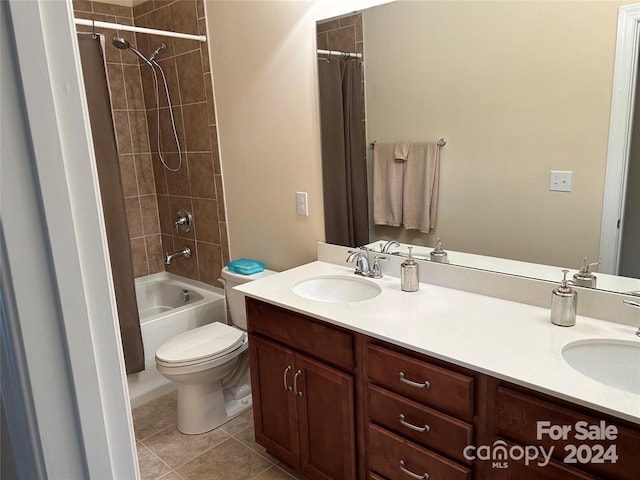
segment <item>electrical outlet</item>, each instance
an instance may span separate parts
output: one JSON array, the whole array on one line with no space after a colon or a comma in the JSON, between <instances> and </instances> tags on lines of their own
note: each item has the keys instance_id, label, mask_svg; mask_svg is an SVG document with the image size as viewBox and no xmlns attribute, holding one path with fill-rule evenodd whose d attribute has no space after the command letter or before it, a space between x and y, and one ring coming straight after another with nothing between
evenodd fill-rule
<instances>
[{"instance_id":1,"label":"electrical outlet","mask_svg":"<svg viewBox=\"0 0 640 480\"><path fill-rule=\"evenodd\" d=\"M308 216L308 201L307 192L296 192L296 200L297 216Z\"/></svg>"},{"instance_id":2,"label":"electrical outlet","mask_svg":"<svg viewBox=\"0 0 640 480\"><path fill-rule=\"evenodd\" d=\"M551 191L572 192L572 171L550 171L550 181L549 190Z\"/></svg>"}]
</instances>

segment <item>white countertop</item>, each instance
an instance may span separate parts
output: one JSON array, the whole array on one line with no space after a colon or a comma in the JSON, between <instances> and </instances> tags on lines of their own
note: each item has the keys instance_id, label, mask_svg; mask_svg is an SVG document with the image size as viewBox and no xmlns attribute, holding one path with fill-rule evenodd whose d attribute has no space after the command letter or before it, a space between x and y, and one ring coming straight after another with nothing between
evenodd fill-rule
<instances>
[{"instance_id":1,"label":"white countertop","mask_svg":"<svg viewBox=\"0 0 640 480\"><path fill-rule=\"evenodd\" d=\"M352 303L329 303L305 299L293 293L290 286L303 278L325 275L353 275L353 268L317 261L236 287L248 296L422 353L591 408L640 424L640 396L604 385L578 372L565 362L561 353L563 347L573 341L587 339L614 339L640 342L632 327L578 315L576 327L564 328L550 324L549 309L422 283L418 292L401 292L399 277L387 276L379 280L369 279L382 287L382 294L369 300Z\"/></svg>"}]
</instances>

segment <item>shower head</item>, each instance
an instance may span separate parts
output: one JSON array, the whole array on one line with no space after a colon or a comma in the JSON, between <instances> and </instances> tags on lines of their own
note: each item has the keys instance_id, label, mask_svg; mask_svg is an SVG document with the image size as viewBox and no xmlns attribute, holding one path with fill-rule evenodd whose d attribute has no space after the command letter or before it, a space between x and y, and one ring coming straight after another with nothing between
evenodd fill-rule
<instances>
[{"instance_id":1,"label":"shower head","mask_svg":"<svg viewBox=\"0 0 640 480\"><path fill-rule=\"evenodd\" d=\"M123 50L128 49L131 47L129 42L125 39L121 37L114 37L112 41L113 45L117 48Z\"/></svg>"},{"instance_id":2,"label":"shower head","mask_svg":"<svg viewBox=\"0 0 640 480\"><path fill-rule=\"evenodd\" d=\"M152 65L148 59L136 49L125 39L121 37L114 37L112 40L112 44L117 48L122 50L126 50L128 49L132 51L141 59L150 66Z\"/></svg>"}]
</instances>

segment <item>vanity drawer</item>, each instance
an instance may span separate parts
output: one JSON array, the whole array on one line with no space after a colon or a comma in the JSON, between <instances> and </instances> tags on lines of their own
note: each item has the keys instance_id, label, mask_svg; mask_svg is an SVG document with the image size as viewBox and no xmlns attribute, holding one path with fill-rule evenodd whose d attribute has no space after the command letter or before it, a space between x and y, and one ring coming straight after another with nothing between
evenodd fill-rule
<instances>
[{"instance_id":1,"label":"vanity drawer","mask_svg":"<svg viewBox=\"0 0 640 480\"><path fill-rule=\"evenodd\" d=\"M474 382L472 378L384 348L369 344L367 351L367 372L370 381L401 395L469 421L473 419L474 404L473 391Z\"/></svg>"},{"instance_id":2,"label":"vanity drawer","mask_svg":"<svg viewBox=\"0 0 640 480\"><path fill-rule=\"evenodd\" d=\"M597 454L596 445L602 446L605 451L612 445L617 455L616 463L606 460L602 463L597 463L586 460L571 466L610 478L629 480L637 480L640 469L640 430L630 429L600 415L595 411L590 415L504 387L498 387L496 394L496 427L499 434L525 445L544 446L547 451L554 446L553 456L561 462L565 461L566 457L577 458L570 455L572 446L588 449L584 454L593 456ZM601 426L615 426L618 435L614 440L576 438L578 422L584 422L585 427L601 428ZM538 439L538 421L549 422L549 425L567 428L567 439L553 439L545 433Z\"/></svg>"},{"instance_id":3,"label":"vanity drawer","mask_svg":"<svg viewBox=\"0 0 640 480\"><path fill-rule=\"evenodd\" d=\"M380 388L370 385L368 389L368 409L371 421L412 440L417 443L437 450L466 463L463 453L465 447L472 444L473 438L473 427L466 423L407 399L398 396Z\"/></svg>"},{"instance_id":4,"label":"vanity drawer","mask_svg":"<svg viewBox=\"0 0 640 480\"><path fill-rule=\"evenodd\" d=\"M368 429L369 437L369 469L391 480L406 480L428 474L428 479L467 480L471 478L471 471L464 467L433 452L405 440L400 437L377 426L371 424ZM412 477L411 473L418 475Z\"/></svg>"},{"instance_id":5,"label":"vanity drawer","mask_svg":"<svg viewBox=\"0 0 640 480\"><path fill-rule=\"evenodd\" d=\"M258 333L283 343L292 348L342 369L352 371L354 366L353 334L321 322L269 304L247 297L246 302L248 329L250 333Z\"/></svg>"}]
</instances>

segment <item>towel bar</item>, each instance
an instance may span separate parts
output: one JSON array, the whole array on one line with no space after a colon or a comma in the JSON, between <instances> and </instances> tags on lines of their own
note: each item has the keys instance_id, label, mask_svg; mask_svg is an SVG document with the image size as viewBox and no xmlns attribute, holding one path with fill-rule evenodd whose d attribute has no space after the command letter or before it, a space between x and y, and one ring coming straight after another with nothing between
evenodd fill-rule
<instances>
[{"instance_id":1,"label":"towel bar","mask_svg":"<svg viewBox=\"0 0 640 480\"><path fill-rule=\"evenodd\" d=\"M447 142L445 138L440 138L439 140L438 138L437 144L440 148L441 147L445 146ZM372 150L375 146L376 141L377 143L377 139L375 139L371 141L369 145Z\"/></svg>"}]
</instances>

